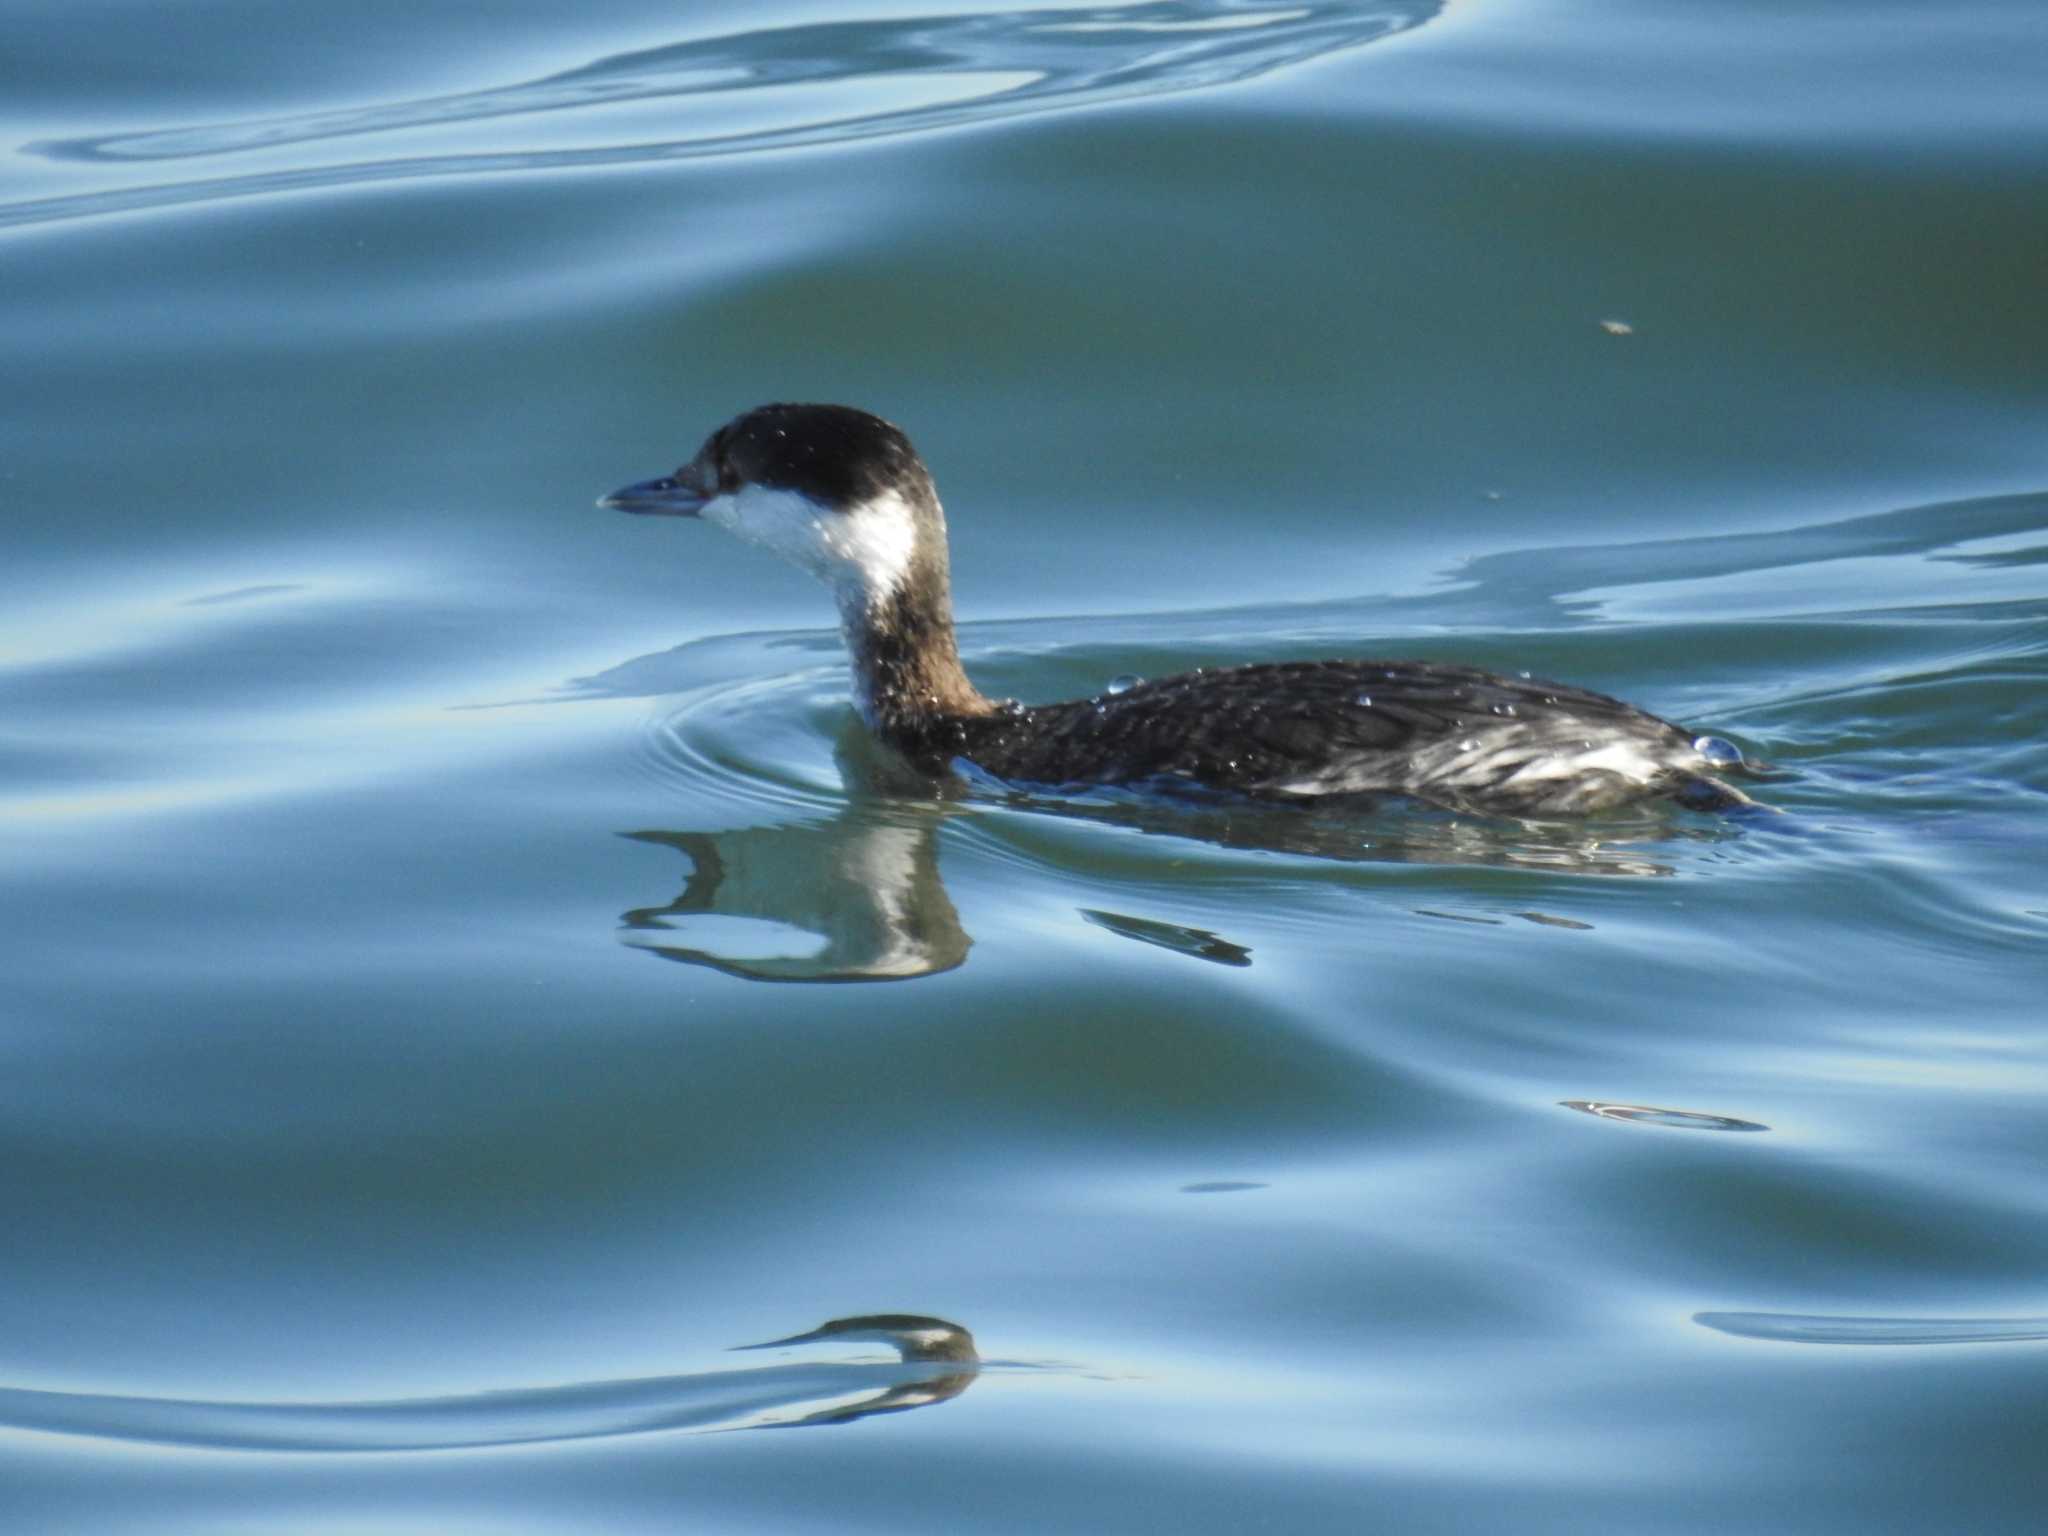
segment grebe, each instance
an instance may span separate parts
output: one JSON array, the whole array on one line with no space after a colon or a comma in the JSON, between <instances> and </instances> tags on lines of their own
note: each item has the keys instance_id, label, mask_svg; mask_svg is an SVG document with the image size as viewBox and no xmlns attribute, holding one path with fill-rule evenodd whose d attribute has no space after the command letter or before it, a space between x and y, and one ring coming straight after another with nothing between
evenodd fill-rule
<instances>
[{"instance_id":1,"label":"grebe","mask_svg":"<svg viewBox=\"0 0 2048 1536\"><path fill-rule=\"evenodd\" d=\"M963 760L1005 782L1058 787L1122 785L1232 792L1267 801L1315 802L1331 796L1405 795L1454 810L1517 816L1593 813L1660 796L1707 809L1751 803L1716 775L1756 772L1727 741L1693 734L1609 696L1535 678L1509 678L1467 666L1403 660L1262 663L1169 676L1098 697L1033 706L985 698L964 673L955 642L945 521L930 473L902 430L863 410L827 404L765 404L714 431L691 461L670 475L617 490L598 505L627 512L697 517L800 565L833 588L853 669L855 705L872 734L929 773Z\"/></svg>"}]
</instances>

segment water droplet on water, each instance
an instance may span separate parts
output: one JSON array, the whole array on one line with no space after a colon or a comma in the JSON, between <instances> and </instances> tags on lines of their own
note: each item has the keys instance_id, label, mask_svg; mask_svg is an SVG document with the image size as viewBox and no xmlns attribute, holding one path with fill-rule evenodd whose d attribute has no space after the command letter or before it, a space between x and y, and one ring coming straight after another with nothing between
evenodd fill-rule
<instances>
[{"instance_id":1,"label":"water droplet on water","mask_svg":"<svg viewBox=\"0 0 2048 1536\"><path fill-rule=\"evenodd\" d=\"M1461 742L1459 748L1460 752L1469 752L1476 749L1478 745L1477 740L1468 738Z\"/></svg>"},{"instance_id":2,"label":"water droplet on water","mask_svg":"<svg viewBox=\"0 0 2048 1536\"><path fill-rule=\"evenodd\" d=\"M1110 680L1105 691L1111 695L1118 695L1127 692L1143 683L1144 679L1140 675L1127 673L1118 675Z\"/></svg>"},{"instance_id":3,"label":"water droplet on water","mask_svg":"<svg viewBox=\"0 0 2048 1536\"><path fill-rule=\"evenodd\" d=\"M1702 735L1693 740L1693 749L1710 764L1721 767L1741 766L1744 760L1741 750L1734 744L1725 739L1709 735Z\"/></svg>"},{"instance_id":4,"label":"water droplet on water","mask_svg":"<svg viewBox=\"0 0 2048 1536\"><path fill-rule=\"evenodd\" d=\"M1496 704L1491 707L1491 712L1497 716L1508 717L1516 717L1515 707L1511 704Z\"/></svg>"},{"instance_id":5,"label":"water droplet on water","mask_svg":"<svg viewBox=\"0 0 2048 1536\"><path fill-rule=\"evenodd\" d=\"M1370 694L1361 694L1357 696L1356 701L1358 705L1369 708L1372 706L1372 698Z\"/></svg>"}]
</instances>

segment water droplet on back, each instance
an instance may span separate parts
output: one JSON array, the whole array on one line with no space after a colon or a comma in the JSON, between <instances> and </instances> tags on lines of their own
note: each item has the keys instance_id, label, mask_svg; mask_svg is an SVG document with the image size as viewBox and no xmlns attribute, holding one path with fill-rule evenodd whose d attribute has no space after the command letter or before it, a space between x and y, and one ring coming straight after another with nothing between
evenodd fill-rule
<instances>
[{"instance_id":1,"label":"water droplet on back","mask_svg":"<svg viewBox=\"0 0 2048 1536\"><path fill-rule=\"evenodd\" d=\"M1741 750L1734 744L1726 739L1708 735L1703 735L1696 738L1692 744L1694 751L1711 764L1718 767L1729 767L1741 765L1744 760Z\"/></svg>"},{"instance_id":2,"label":"water droplet on back","mask_svg":"<svg viewBox=\"0 0 2048 1536\"><path fill-rule=\"evenodd\" d=\"M1144 679L1141 675L1125 673L1110 679L1105 691L1110 695L1117 695L1127 692L1143 683Z\"/></svg>"}]
</instances>

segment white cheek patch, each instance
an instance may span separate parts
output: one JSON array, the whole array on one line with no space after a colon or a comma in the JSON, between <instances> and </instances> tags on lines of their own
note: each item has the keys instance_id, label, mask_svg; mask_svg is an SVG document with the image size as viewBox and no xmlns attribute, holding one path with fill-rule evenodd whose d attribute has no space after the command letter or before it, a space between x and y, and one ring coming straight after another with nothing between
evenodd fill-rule
<instances>
[{"instance_id":1,"label":"white cheek patch","mask_svg":"<svg viewBox=\"0 0 2048 1536\"><path fill-rule=\"evenodd\" d=\"M797 491L749 484L706 502L699 517L806 570L843 591L853 589L872 601L889 596L903 583L914 553L917 533L913 510L901 497L889 492L840 512L829 510Z\"/></svg>"},{"instance_id":2,"label":"white cheek patch","mask_svg":"<svg viewBox=\"0 0 2048 1536\"><path fill-rule=\"evenodd\" d=\"M734 491L720 494L702 506L698 516L748 543L757 545L816 574L826 574L822 561L825 552L824 519L833 515L797 492L745 485Z\"/></svg>"},{"instance_id":3,"label":"white cheek patch","mask_svg":"<svg viewBox=\"0 0 2048 1536\"><path fill-rule=\"evenodd\" d=\"M861 585L871 597L886 597L901 587L908 574L916 548L917 526L913 509L902 497L892 492L853 506L832 525L833 543L843 560L861 573Z\"/></svg>"}]
</instances>

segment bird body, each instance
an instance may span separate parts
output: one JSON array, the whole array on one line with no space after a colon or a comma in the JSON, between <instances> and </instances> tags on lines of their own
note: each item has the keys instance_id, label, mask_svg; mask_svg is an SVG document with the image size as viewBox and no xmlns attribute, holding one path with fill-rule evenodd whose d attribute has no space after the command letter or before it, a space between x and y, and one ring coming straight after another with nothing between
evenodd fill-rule
<instances>
[{"instance_id":1,"label":"bird body","mask_svg":"<svg viewBox=\"0 0 2048 1536\"><path fill-rule=\"evenodd\" d=\"M1729 743L1693 733L1608 696L1564 684L1423 660L1351 660L1263 663L1182 673L1089 698L1037 705L991 700L974 687L958 659L944 516L928 470L900 429L863 411L832 405L769 405L745 413L711 435L697 455L673 475L627 487L600 503L624 511L701 517L808 570L833 588L853 669L855 707L876 737L930 773L964 762L1012 784L1061 788L1111 785L1233 793L1270 801L1322 802L1336 796L1407 796L1454 809L1521 816L1594 813L1661 796L1708 808L1749 803L1718 775L1753 771Z\"/></svg>"}]
</instances>

